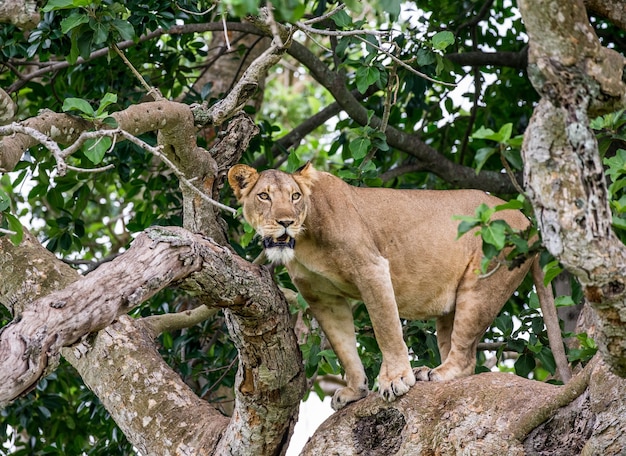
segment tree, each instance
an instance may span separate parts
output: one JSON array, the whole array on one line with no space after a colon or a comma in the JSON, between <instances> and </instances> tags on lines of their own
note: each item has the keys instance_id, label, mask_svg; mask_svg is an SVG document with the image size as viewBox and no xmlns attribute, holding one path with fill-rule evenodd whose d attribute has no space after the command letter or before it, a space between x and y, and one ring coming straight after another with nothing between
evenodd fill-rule
<instances>
[{"instance_id":1,"label":"tree","mask_svg":"<svg viewBox=\"0 0 626 456\"><path fill-rule=\"evenodd\" d=\"M398 401L387 404L373 394L337 413L319 429L302 453L363 454L619 454L625 446L626 375L623 261L626 154L621 147L625 115L623 2L521 2L519 12L505 2L418 2L413 6L387 0L369 3L282 2L259 9L257 2L94 2L51 0L38 12L30 2L8 2L0 8L0 20L11 24L0 30L2 69L0 76L0 215L0 298L4 326L0 333L2 428L12 427L13 453L126 454L138 449L143 454L281 454L286 450L301 400L311 389L324 395L320 380L341 371L283 271L249 262L260 253L251 231L229 206L233 196L223 186L226 170L238 161L293 170L308 160L356 185L425 188L473 187L500 194L535 217L546 250L542 253L547 277L560 276L572 290L556 300L562 305L586 302L576 334L564 332L577 376L564 386L546 382L556 369L530 283L523 283L486 335L484 346L496 352L490 359L478 353L478 373L495 363L518 374L487 373L444 384L420 383ZM541 246L527 243L533 233L515 233L490 223L489 213L478 208L472 224L481 230L487 260L505 246L515 246L517 255L535 254ZM439 363L430 323L406 322L406 337L419 365ZM364 363L372 384L380 361L364 307L354 308ZM463 78L471 79L466 105L456 104L450 90ZM249 103L254 94L262 93L263 102Z\"/></svg>"}]
</instances>

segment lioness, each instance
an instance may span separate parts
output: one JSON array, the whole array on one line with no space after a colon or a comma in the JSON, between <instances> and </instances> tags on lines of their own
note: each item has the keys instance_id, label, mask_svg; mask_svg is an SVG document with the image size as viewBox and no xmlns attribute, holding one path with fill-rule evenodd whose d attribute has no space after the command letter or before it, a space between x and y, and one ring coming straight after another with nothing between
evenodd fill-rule
<instances>
[{"instance_id":1,"label":"lioness","mask_svg":"<svg viewBox=\"0 0 626 456\"><path fill-rule=\"evenodd\" d=\"M328 173L315 170L310 163L292 174L270 169L260 173L247 165L235 165L228 173L229 182L243 208L243 215L261 237L268 260L285 264L292 279L328 338L346 373L347 386L337 391L331 405L336 410L369 394L367 379L357 351L352 312L349 300L362 300L367 308L383 358L379 376L379 393L388 401L406 393L416 381L446 381L474 373L477 343L531 267L536 278L543 277L536 258L513 270L501 267L486 278L476 274L483 256L481 238L469 234L457 239L458 221L453 220L453 215L472 215L481 202L491 206L502 204L502 200L476 190L457 190L445 191L357 188ZM442 364L434 369L427 368L411 369L407 347L403 339L400 319L427 319L435 317L437 336ZM523 230L530 222L519 211L508 210L497 213L513 228ZM539 279L535 281L543 301L552 298Z\"/></svg>"}]
</instances>

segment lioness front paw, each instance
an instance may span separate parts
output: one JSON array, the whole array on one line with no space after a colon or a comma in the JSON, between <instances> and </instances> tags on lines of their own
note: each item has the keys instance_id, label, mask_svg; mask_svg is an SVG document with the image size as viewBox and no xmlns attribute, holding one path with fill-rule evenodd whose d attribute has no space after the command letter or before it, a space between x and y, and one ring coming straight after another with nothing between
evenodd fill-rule
<instances>
[{"instance_id":1,"label":"lioness front paw","mask_svg":"<svg viewBox=\"0 0 626 456\"><path fill-rule=\"evenodd\" d=\"M349 387L345 387L337 390L334 395L331 402L331 406L333 410L337 411L345 406L350 403L361 399L367 396L369 391L367 386L363 386L356 389Z\"/></svg>"},{"instance_id":2,"label":"lioness front paw","mask_svg":"<svg viewBox=\"0 0 626 456\"><path fill-rule=\"evenodd\" d=\"M390 402L395 400L396 398L405 394L409 391L410 387L417 383L413 372L410 370L403 375L400 375L390 380L384 379L382 375L379 376L379 395L385 400Z\"/></svg>"}]
</instances>

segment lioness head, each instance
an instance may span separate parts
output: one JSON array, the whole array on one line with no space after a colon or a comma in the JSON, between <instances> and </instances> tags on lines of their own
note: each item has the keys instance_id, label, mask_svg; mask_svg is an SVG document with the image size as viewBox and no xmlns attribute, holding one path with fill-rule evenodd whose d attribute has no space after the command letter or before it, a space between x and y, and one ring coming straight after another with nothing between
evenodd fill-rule
<instances>
[{"instance_id":1,"label":"lioness head","mask_svg":"<svg viewBox=\"0 0 626 456\"><path fill-rule=\"evenodd\" d=\"M262 238L263 245L268 259L273 262L286 263L293 258L296 239L303 229L303 224L306 217L312 183L315 179L316 170L308 163L293 174L271 169L259 173L253 168L246 165L235 165L229 170L228 180L238 200L242 204L244 217Z\"/></svg>"}]
</instances>

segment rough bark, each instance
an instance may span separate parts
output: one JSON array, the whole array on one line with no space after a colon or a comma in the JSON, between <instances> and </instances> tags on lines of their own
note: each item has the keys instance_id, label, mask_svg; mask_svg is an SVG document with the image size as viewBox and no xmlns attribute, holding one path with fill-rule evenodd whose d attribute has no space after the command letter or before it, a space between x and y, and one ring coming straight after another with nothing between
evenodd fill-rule
<instances>
[{"instance_id":1,"label":"rough bark","mask_svg":"<svg viewBox=\"0 0 626 456\"><path fill-rule=\"evenodd\" d=\"M0 23L11 23L22 29L27 30L35 28L40 21L40 17L37 2L33 0L3 0L0 4Z\"/></svg>"},{"instance_id":2,"label":"rough bark","mask_svg":"<svg viewBox=\"0 0 626 456\"><path fill-rule=\"evenodd\" d=\"M592 13L608 19L615 25L623 30L626 30L626 9L622 0L584 0L584 3L588 11Z\"/></svg>"},{"instance_id":3,"label":"rough bark","mask_svg":"<svg viewBox=\"0 0 626 456\"><path fill-rule=\"evenodd\" d=\"M622 80L624 58L614 51L602 47L589 24L582 0L577 2L521 1L520 7L530 39L529 71L534 85L542 97L532 117L525 135L523 150L526 182L546 247L581 281L587 298L598 313L600 346L607 362L621 376L626 376L626 249L611 230L612 220L606 183L595 137L589 126L589 116L614 110L626 104L626 86Z\"/></svg>"},{"instance_id":4,"label":"rough bark","mask_svg":"<svg viewBox=\"0 0 626 456\"><path fill-rule=\"evenodd\" d=\"M626 381L611 374L606 365L599 362L589 365L588 370L565 388L520 378L509 374L487 373L445 383L418 382L407 395L392 403L387 403L374 394L337 412L322 425L304 448L302 455L357 455L380 456L403 455L440 455L478 454L482 456L521 455L560 455L587 454L619 455L626 444L626 437L621 431L626 423L626 417L621 411L626 404ZM562 432L558 435L550 434L556 427Z\"/></svg>"},{"instance_id":5,"label":"rough bark","mask_svg":"<svg viewBox=\"0 0 626 456\"><path fill-rule=\"evenodd\" d=\"M62 350L63 355L79 372L83 381L98 397L122 431L144 456L197 455L211 455L229 421L208 403L200 399L164 361L157 350L151 334L144 326L142 321L122 316L116 322L76 345Z\"/></svg>"}]
</instances>

